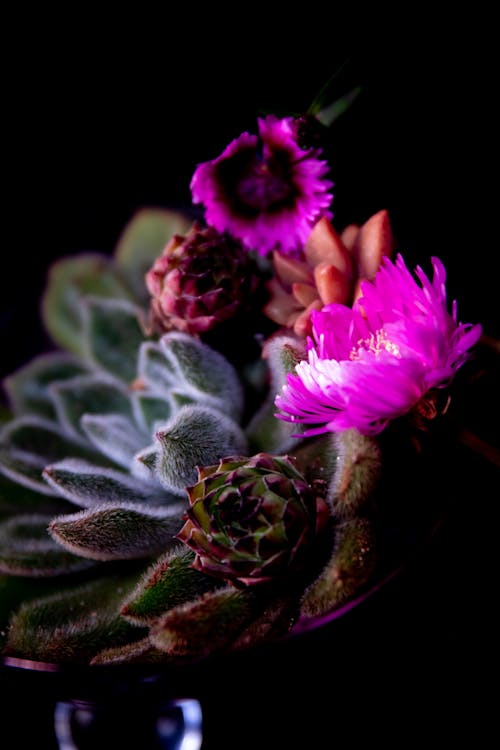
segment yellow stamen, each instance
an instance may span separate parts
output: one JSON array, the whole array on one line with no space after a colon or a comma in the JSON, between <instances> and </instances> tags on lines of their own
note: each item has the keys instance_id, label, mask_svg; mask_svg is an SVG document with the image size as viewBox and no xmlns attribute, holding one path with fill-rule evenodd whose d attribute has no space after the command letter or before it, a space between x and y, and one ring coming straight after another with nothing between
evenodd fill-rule
<instances>
[{"instance_id":1,"label":"yellow stamen","mask_svg":"<svg viewBox=\"0 0 500 750\"><path fill-rule=\"evenodd\" d=\"M375 333L371 333L367 338L358 340L357 345L351 351L349 357L350 360L355 360L359 359L361 349L363 349L371 352L376 356L385 351L391 354L397 358L401 358L401 354L398 345L392 342L388 339L386 331L383 329L379 329Z\"/></svg>"}]
</instances>

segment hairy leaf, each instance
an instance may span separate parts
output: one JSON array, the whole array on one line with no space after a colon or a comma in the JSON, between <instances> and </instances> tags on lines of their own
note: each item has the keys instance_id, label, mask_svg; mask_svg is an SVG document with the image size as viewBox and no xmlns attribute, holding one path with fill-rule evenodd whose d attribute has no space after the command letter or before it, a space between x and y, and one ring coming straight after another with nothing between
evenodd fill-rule
<instances>
[{"instance_id":1,"label":"hairy leaf","mask_svg":"<svg viewBox=\"0 0 500 750\"><path fill-rule=\"evenodd\" d=\"M128 392L124 385L112 377L103 373L77 377L62 383L53 384L50 389L58 417L65 430L76 437L85 434L80 422L83 414L109 414L114 413L132 417L132 408Z\"/></svg>"},{"instance_id":2,"label":"hairy leaf","mask_svg":"<svg viewBox=\"0 0 500 750\"><path fill-rule=\"evenodd\" d=\"M101 467L76 459L68 459L46 467L43 474L48 484L68 500L84 508L89 508L106 503L136 503L147 502L157 504L168 503L168 495L154 485L148 484L118 470Z\"/></svg>"},{"instance_id":3,"label":"hairy leaf","mask_svg":"<svg viewBox=\"0 0 500 750\"><path fill-rule=\"evenodd\" d=\"M194 599L220 586L220 582L214 577L209 576L194 569L192 565L195 555L192 551L178 545L177 547L163 555L146 571L122 608L122 614L132 622L140 625L151 624L162 615L174 607Z\"/></svg>"},{"instance_id":4,"label":"hairy leaf","mask_svg":"<svg viewBox=\"0 0 500 750\"><path fill-rule=\"evenodd\" d=\"M129 577L108 576L85 584L25 603L12 618L6 648L7 654L30 659L61 664L69 663L76 664L88 663L96 654L111 644L119 646L141 637L141 632L119 615L119 605L135 581L135 576Z\"/></svg>"},{"instance_id":5,"label":"hairy leaf","mask_svg":"<svg viewBox=\"0 0 500 750\"><path fill-rule=\"evenodd\" d=\"M217 411L204 406L185 406L165 425L159 428L156 434L159 451L155 469L162 485L170 491L184 494L185 487L196 482L197 478L196 467L217 464L221 458L230 455L244 455L247 447L245 436L239 426L229 417Z\"/></svg>"},{"instance_id":6,"label":"hairy leaf","mask_svg":"<svg viewBox=\"0 0 500 750\"><path fill-rule=\"evenodd\" d=\"M157 423L164 422L170 418L173 412L173 407L171 399L167 396L152 392L139 390L132 393L132 403L135 421L140 427L144 431L151 435Z\"/></svg>"},{"instance_id":7,"label":"hairy leaf","mask_svg":"<svg viewBox=\"0 0 500 750\"><path fill-rule=\"evenodd\" d=\"M350 429L333 435L333 439L338 455L337 466L328 491L328 497L334 513L342 518L354 517L362 505L368 501L376 488L381 475L382 459L380 446L375 438L363 435L354 429Z\"/></svg>"},{"instance_id":8,"label":"hairy leaf","mask_svg":"<svg viewBox=\"0 0 500 750\"><path fill-rule=\"evenodd\" d=\"M90 441L99 451L116 464L126 469L130 467L135 454L144 446L145 439L129 419L119 414L94 415L84 414L81 420L81 427Z\"/></svg>"},{"instance_id":9,"label":"hairy leaf","mask_svg":"<svg viewBox=\"0 0 500 750\"><path fill-rule=\"evenodd\" d=\"M42 300L42 314L45 327L55 342L72 353L84 356L86 347L83 335L83 311L81 302L84 297L90 295L108 298L131 299L131 293L114 268L111 260L105 256L95 253L89 253L71 257L62 258L51 267L46 288Z\"/></svg>"},{"instance_id":10,"label":"hairy leaf","mask_svg":"<svg viewBox=\"0 0 500 750\"><path fill-rule=\"evenodd\" d=\"M36 577L58 576L88 568L93 563L75 556L62 548L49 536L47 528L52 516L39 514L14 516L0 523L0 572L12 575Z\"/></svg>"},{"instance_id":11,"label":"hairy leaf","mask_svg":"<svg viewBox=\"0 0 500 750\"><path fill-rule=\"evenodd\" d=\"M121 646L105 649L98 653L90 662L91 665L107 665L130 664L159 664L164 663L169 660L168 656L163 652L154 647L148 635L144 638Z\"/></svg>"},{"instance_id":12,"label":"hairy leaf","mask_svg":"<svg viewBox=\"0 0 500 750\"><path fill-rule=\"evenodd\" d=\"M131 382L136 375L137 353L140 345L144 339L145 335L140 323L140 310L128 301L121 299L106 299L90 297L85 299L84 309L84 335L86 343L86 356L93 365L108 372L126 382Z\"/></svg>"},{"instance_id":13,"label":"hairy leaf","mask_svg":"<svg viewBox=\"0 0 500 750\"><path fill-rule=\"evenodd\" d=\"M30 413L53 419L55 418L55 411L47 388L50 383L65 380L85 373L87 369L83 362L70 355L63 352L52 352L38 356L9 376L4 381L4 387L12 407L16 414Z\"/></svg>"},{"instance_id":14,"label":"hairy leaf","mask_svg":"<svg viewBox=\"0 0 500 750\"><path fill-rule=\"evenodd\" d=\"M166 510L154 509L147 506L117 505L112 507L109 504L69 515L65 514L52 520L49 527L50 534L65 548L77 555L96 560L123 560L150 557L161 553L176 543L175 535L182 527L185 504L179 504Z\"/></svg>"}]
</instances>

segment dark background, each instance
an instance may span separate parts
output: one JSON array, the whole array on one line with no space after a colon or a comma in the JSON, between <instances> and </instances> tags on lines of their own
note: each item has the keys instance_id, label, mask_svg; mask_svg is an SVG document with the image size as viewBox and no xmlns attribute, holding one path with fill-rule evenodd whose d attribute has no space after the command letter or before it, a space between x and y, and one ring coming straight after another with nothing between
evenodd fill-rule
<instances>
[{"instance_id":1,"label":"dark background","mask_svg":"<svg viewBox=\"0 0 500 750\"><path fill-rule=\"evenodd\" d=\"M33 17L29 32L16 35L12 57L4 72L3 158L4 208L0 282L1 376L49 346L39 321L38 306L50 260L85 250L111 252L122 227L140 206L189 206L189 181L197 163L214 157L243 130L255 131L255 116L263 111L303 112L329 75L345 63L338 93L361 84L362 94L331 132L331 155L336 227L364 220L380 208L388 208L400 249L410 265L419 262L427 269L430 255L441 256L448 270L450 298L457 298L460 321L482 322L487 335L499 337L497 208L498 192L498 117L495 113L497 60L489 35L490 19L424 17L381 19L370 28L370 19L332 17L327 21L307 6L275 23L255 8L245 7L239 20L227 16L217 31L189 17L167 19L145 13L110 22L85 16L64 19L41 34ZM242 665L238 673L203 674L212 748L246 747L244 740L230 741L241 729L252 747L320 747L332 731L352 739L371 737L395 747L410 747L413 740L450 742L468 734L473 746L480 746L492 716L487 674L496 680L492 606L497 588L494 500L498 495L498 472L480 456L458 467L460 491L454 488L450 512L434 543L404 577L337 630L315 635L294 650ZM498 390L476 391L467 415L474 422L488 421L487 433L497 435ZM268 722L267 745L259 725ZM26 710L25 681L20 688ZM245 682L256 679L255 691Z\"/></svg>"}]
</instances>

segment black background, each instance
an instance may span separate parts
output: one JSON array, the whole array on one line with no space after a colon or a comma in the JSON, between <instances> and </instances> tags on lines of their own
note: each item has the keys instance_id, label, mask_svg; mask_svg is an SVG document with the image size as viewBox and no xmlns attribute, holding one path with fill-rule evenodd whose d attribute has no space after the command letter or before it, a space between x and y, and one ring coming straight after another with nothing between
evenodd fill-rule
<instances>
[{"instance_id":1,"label":"black background","mask_svg":"<svg viewBox=\"0 0 500 750\"><path fill-rule=\"evenodd\" d=\"M331 73L346 63L339 88L362 84L362 95L332 130L331 154L336 226L362 221L381 208L388 208L400 250L411 265L419 261L427 269L430 255L439 255L448 268L450 297L457 298L460 320L483 323L486 334L498 337L498 177L496 56L489 31L491 19L423 17L409 10L406 19L342 17L335 11L326 20L316 9L303 7L273 23L263 11L248 5L239 18L221 15L219 26L187 11L184 18L136 12L107 21L83 13L70 19L31 18L29 30L12 27L15 42L3 78L3 233L0 282L2 376L48 346L39 321L38 306L50 260L85 250L110 252L126 221L142 206L185 206L190 200L189 181L197 163L214 157L243 130L255 131L255 117L263 111L302 112ZM483 459L475 459L432 550L405 577L338 632L319 635L273 661L242 664L242 672L201 676L215 685L214 691L204 688L210 708L210 747L334 747L326 737L374 738L394 747L410 747L414 739L449 741L468 731L474 747L480 745L491 716L486 674L496 679L492 616L494 538L493 499L498 491L498 477ZM259 722L269 722L265 741ZM294 736L292 717L301 729ZM261 688L248 689L253 678ZM26 710L26 694L18 709Z\"/></svg>"}]
</instances>

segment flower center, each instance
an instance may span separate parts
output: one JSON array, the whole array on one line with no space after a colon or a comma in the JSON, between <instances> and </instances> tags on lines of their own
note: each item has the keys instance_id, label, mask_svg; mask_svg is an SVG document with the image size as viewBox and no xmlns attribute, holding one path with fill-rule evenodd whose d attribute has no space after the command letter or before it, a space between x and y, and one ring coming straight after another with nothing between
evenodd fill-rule
<instances>
[{"instance_id":1,"label":"flower center","mask_svg":"<svg viewBox=\"0 0 500 750\"><path fill-rule=\"evenodd\" d=\"M366 338L359 339L355 347L353 347L349 355L349 360L356 360L360 358L360 351L365 350L373 353L376 357L385 351L397 358L401 358L400 348L394 343L390 341L385 330L382 328L373 333L373 332Z\"/></svg>"},{"instance_id":2,"label":"flower center","mask_svg":"<svg viewBox=\"0 0 500 750\"><path fill-rule=\"evenodd\" d=\"M267 160L252 162L239 179L237 187L238 198L247 207L260 211L267 211L274 206L286 202L293 192L284 170L280 164L270 164Z\"/></svg>"}]
</instances>

